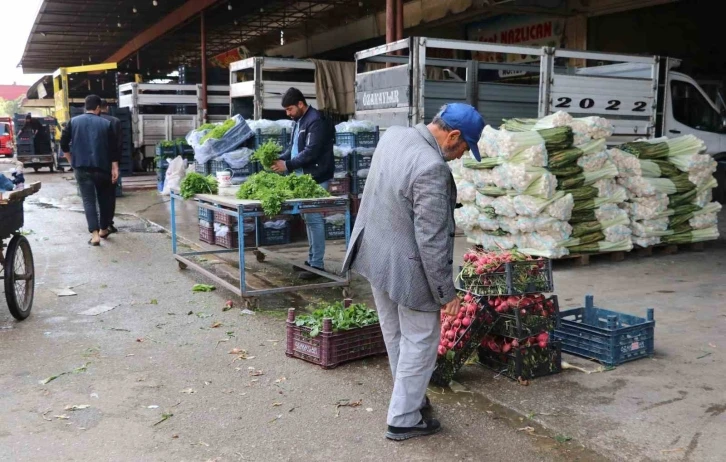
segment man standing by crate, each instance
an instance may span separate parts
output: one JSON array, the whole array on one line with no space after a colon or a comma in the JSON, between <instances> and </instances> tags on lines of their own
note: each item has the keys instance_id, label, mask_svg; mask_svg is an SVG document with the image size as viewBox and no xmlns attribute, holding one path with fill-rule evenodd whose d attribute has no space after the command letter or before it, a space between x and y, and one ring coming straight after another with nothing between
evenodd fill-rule
<instances>
[{"instance_id":1,"label":"man standing by crate","mask_svg":"<svg viewBox=\"0 0 726 462\"><path fill-rule=\"evenodd\" d=\"M118 118L114 117L109 114L109 107L107 102L105 99L101 101L101 112L100 116L104 119L110 122L115 140L114 144L111 147L111 156L112 162L116 162L120 165L123 149L123 143L121 122ZM109 233L115 233L118 231L114 225L114 220L116 204L116 198L115 187L114 189L112 197L109 201L111 202L110 221L108 228Z\"/></svg>"},{"instance_id":2,"label":"man standing by crate","mask_svg":"<svg viewBox=\"0 0 726 462\"><path fill-rule=\"evenodd\" d=\"M334 175L334 158L333 154L334 134L331 126L319 111L308 105L304 96L301 91L295 88L291 88L283 95L282 103L287 115L296 122L293 131L289 147L272 166L272 170L278 173L286 173L309 174L321 186L327 190L329 181ZM302 215L306 223L309 245L309 258L305 264L319 270L324 271L325 240L325 223L321 213L310 213ZM313 272L301 272L300 279L311 279L317 277Z\"/></svg>"},{"instance_id":3,"label":"man standing by crate","mask_svg":"<svg viewBox=\"0 0 726 462\"><path fill-rule=\"evenodd\" d=\"M92 235L88 243L94 246L100 245L100 239L108 237L112 210L112 199L115 195L115 186L119 173L119 164L112 157L116 141L110 122L100 117L101 98L96 95L88 95L85 100L85 113L70 120L62 132L61 141L61 149L74 170L82 198L89 231Z\"/></svg>"},{"instance_id":4,"label":"man standing by crate","mask_svg":"<svg viewBox=\"0 0 726 462\"><path fill-rule=\"evenodd\" d=\"M468 149L480 161L477 144L484 126L483 119L472 106L457 103L444 106L429 125L420 124L413 128L391 127L385 132L375 151L359 211L343 266L344 271L350 268L363 276L370 282L387 350L394 383L387 421L388 425L387 438L398 441L435 433L441 429L437 419L425 419L421 411L431 407L425 392L435 366L440 335L440 312L455 316L459 310L459 302L453 280L453 255L455 226L453 214L456 203L456 187L447 161L461 158Z\"/></svg>"}]
</instances>

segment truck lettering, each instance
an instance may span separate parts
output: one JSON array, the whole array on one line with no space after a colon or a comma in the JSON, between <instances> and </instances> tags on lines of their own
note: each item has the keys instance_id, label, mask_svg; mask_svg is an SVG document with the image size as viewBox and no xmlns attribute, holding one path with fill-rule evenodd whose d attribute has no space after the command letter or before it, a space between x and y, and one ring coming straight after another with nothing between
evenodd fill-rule
<instances>
[{"instance_id":1,"label":"truck lettering","mask_svg":"<svg viewBox=\"0 0 726 462\"><path fill-rule=\"evenodd\" d=\"M364 107L379 106L396 106L399 102L399 90L393 90L391 91L385 91L372 93L370 92L364 93L362 97L362 102Z\"/></svg>"}]
</instances>

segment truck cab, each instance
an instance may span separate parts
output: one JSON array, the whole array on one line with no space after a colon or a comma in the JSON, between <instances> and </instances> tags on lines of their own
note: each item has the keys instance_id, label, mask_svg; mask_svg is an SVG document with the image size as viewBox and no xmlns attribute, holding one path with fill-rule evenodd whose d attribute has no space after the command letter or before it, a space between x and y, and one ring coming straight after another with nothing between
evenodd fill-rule
<instances>
[{"instance_id":1,"label":"truck cab","mask_svg":"<svg viewBox=\"0 0 726 462\"><path fill-rule=\"evenodd\" d=\"M14 154L14 139L12 119L9 117L0 117L0 157L8 157L12 158Z\"/></svg>"},{"instance_id":2,"label":"truck cab","mask_svg":"<svg viewBox=\"0 0 726 462\"><path fill-rule=\"evenodd\" d=\"M690 134L702 139L706 143L708 154L715 155L726 152L726 116L710 98L694 79L687 75L673 70L679 66L681 61L677 59L662 57L658 82L657 113L654 137L675 137ZM607 65L578 69L577 74L595 76L623 78L651 78L651 67L634 63Z\"/></svg>"}]
</instances>

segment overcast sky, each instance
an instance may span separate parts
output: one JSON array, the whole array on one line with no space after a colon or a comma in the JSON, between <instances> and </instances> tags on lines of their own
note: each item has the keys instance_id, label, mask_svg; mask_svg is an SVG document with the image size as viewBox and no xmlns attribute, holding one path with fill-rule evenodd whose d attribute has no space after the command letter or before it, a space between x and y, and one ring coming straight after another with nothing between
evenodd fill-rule
<instances>
[{"instance_id":1,"label":"overcast sky","mask_svg":"<svg viewBox=\"0 0 726 462\"><path fill-rule=\"evenodd\" d=\"M0 84L10 84L14 83L29 85L38 80L41 76L32 74L24 75L21 69L16 67L21 60L30 31L42 0L24 0L20 1L0 0L2 4L9 3L2 8L2 18L1 35L3 42L4 53L0 54Z\"/></svg>"}]
</instances>

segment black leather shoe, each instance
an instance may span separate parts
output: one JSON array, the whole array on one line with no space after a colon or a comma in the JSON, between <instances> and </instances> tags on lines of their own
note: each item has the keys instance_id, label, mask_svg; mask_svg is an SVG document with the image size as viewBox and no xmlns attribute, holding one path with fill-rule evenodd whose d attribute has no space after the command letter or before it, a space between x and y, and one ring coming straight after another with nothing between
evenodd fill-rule
<instances>
[{"instance_id":1,"label":"black leather shoe","mask_svg":"<svg viewBox=\"0 0 726 462\"><path fill-rule=\"evenodd\" d=\"M427 436L436 433L441 430L441 426L438 420L434 419L426 420L422 419L419 424L413 427L400 427L388 426L388 430L385 435L388 439L396 441L401 441L420 436Z\"/></svg>"},{"instance_id":2,"label":"black leather shoe","mask_svg":"<svg viewBox=\"0 0 726 462\"><path fill-rule=\"evenodd\" d=\"M304 280L310 280L315 279L321 277L321 276L315 273L310 272L303 270L303 271L299 273L298 278ZM311 268L314 268L321 271L325 271L325 269L311 266Z\"/></svg>"},{"instance_id":3,"label":"black leather shoe","mask_svg":"<svg viewBox=\"0 0 726 462\"><path fill-rule=\"evenodd\" d=\"M419 410L422 412L431 412L433 408L432 407L430 400L428 396L425 396L425 403L421 409Z\"/></svg>"},{"instance_id":4,"label":"black leather shoe","mask_svg":"<svg viewBox=\"0 0 726 462\"><path fill-rule=\"evenodd\" d=\"M107 229L109 233L109 234L118 233L118 229L113 225L109 225Z\"/></svg>"},{"instance_id":5,"label":"black leather shoe","mask_svg":"<svg viewBox=\"0 0 726 462\"><path fill-rule=\"evenodd\" d=\"M293 270L297 272L301 272L305 271L305 269L298 266L293 266ZM306 266L310 266L309 262L307 261L305 261L304 264Z\"/></svg>"}]
</instances>

